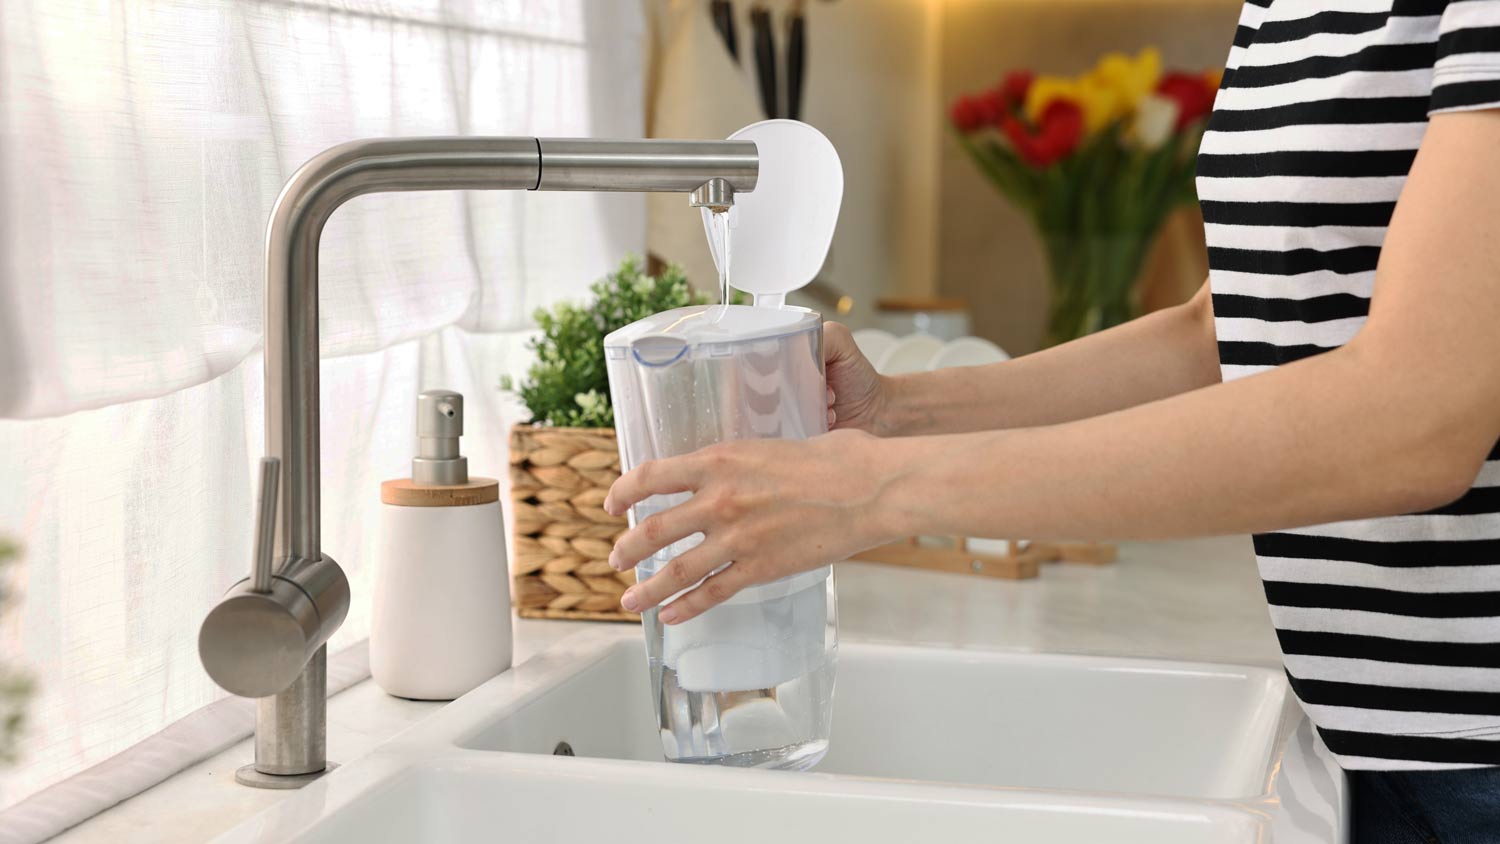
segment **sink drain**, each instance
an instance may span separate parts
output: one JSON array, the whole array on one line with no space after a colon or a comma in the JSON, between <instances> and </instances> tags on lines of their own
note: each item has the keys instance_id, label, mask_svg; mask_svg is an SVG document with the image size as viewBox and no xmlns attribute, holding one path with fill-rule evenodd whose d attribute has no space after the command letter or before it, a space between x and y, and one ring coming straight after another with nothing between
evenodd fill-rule
<instances>
[{"instance_id":1,"label":"sink drain","mask_svg":"<svg viewBox=\"0 0 1500 844\"><path fill-rule=\"evenodd\" d=\"M574 750L568 742L564 741L559 741L553 751L551 755L572 757L575 756Z\"/></svg>"}]
</instances>

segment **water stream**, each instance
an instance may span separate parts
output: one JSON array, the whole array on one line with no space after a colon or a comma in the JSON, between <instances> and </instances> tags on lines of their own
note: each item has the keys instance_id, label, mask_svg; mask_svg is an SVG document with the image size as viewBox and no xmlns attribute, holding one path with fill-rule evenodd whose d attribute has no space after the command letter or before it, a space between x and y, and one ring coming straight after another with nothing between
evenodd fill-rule
<instances>
[{"instance_id":1,"label":"water stream","mask_svg":"<svg viewBox=\"0 0 1500 844\"><path fill-rule=\"evenodd\" d=\"M705 209L707 215L711 254L718 271L719 291L719 305L730 305L729 283L731 259L731 234L728 211L712 211Z\"/></svg>"}]
</instances>

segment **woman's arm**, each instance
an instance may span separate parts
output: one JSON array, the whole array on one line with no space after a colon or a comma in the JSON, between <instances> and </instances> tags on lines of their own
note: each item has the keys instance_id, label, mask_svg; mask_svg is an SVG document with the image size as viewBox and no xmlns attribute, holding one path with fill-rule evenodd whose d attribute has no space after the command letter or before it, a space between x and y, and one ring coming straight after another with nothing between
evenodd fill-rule
<instances>
[{"instance_id":1,"label":"woman's arm","mask_svg":"<svg viewBox=\"0 0 1500 844\"><path fill-rule=\"evenodd\" d=\"M879 433L900 436L957 433L1026 427L1072 421L1128 408L1219 382L1219 372L1209 291L1206 282L1191 301L1054 348L1006 362L981 367L947 369L886 379L887 406Z\"/></svg>"},{"instance_id":2,"label":"woman's arm","mask_svg":"<svg viewBox=\"0 0 1500 844\"><path fill-rule=\"evenodd\" d=\"M882 440L847 431L800 442L746 440L643 466L618 481L605 507L615 513L653 493L695 491L692 500L634 527L617 545L615 563L625 567L679 538L702 530L706 541L627 593L626 605L646 608L697 582L727 561L735 562L662 611L668 623L691 617L746 586L827 563L892 538L917 533L999 536L1166 537L1252 531L1415 511L1438 506L1468 489L1500 431L1500 111L1435 115L1402 193L1382 251L1370 316L1355 339L1339 349L1261 374L1064 425L974 434Z\"/></svg>"}]
</instances>

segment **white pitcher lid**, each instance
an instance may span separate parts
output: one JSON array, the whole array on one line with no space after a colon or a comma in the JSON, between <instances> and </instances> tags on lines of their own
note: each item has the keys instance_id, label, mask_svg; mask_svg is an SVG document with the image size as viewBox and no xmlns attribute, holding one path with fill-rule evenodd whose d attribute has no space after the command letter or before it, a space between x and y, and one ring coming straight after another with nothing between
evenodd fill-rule
<instances>
[{"instance_id":1,"label":"white pitcher lid","mask_svg":"<svg viewBox=\"0 0 1500 844\"><path fill-rule=\"evenodd\" d=\"M752 295L757 305L775 307L783 304L786 294L801 288L814 279L826 258L834 233L843 196L843 171L837 151L827 137L809 124L789 119L772 119L751 124L730 135L730 140L753 140L758 150L759 172L754 190L738 194L729 213L731 263L729 284ZM704 225L712 243L711 211L703 209ZM716 265L722 256L714 255Z\"/></svg>"},{"instance_id":2,"label":"white pitcher lid","mask_svg":"<svg viewBox=\"0 0 1500 844\"><path fill-rule=\"evenodd\" d=\"M774 308L739 305L699 305L669 310L649 316L616 330L605 337L604 346L608 356L623 357L623 350L635 347L643 358L639 362L660 365L674 361L684 349L720 345L727 347L736 343L780 337L813 329L822 324L819 315L809 309L792 306Z\"/></svg>"}]
</instances>

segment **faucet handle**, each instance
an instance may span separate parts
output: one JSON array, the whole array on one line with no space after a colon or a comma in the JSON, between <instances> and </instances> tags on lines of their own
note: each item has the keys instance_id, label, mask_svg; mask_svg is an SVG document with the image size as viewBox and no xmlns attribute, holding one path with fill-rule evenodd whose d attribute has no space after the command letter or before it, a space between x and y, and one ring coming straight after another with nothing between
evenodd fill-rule
<instances>
[{"instance_id":1,"label":"faucet handle","mask_svg":"<svg viewBox=\"0 0 1500 844\"><path fill-rule=\"evenodd\" d=\"M261 458L257 502L257 512L250 580L250 591L262 594L270 593L272 584L275 529L279 490L280 458L270 456Z\"/></svg>"},{"instance_id":2,"label":"faucet handle","mask_svg":"<svg viewBox=\"0 0 1500 844\"><path fill-rule=\"evenodd\" d=\"M220 687L240 696L258 698L278 694L291 685L341 622L349 604L349 583L339 566L325 554L314 560L289 556L274 572L275 532L281 460L268 456L260 461L253 553L250 576L234 585L206 616L199 632L199 655L206 672Z\"/></svg>"}]
</instances>

